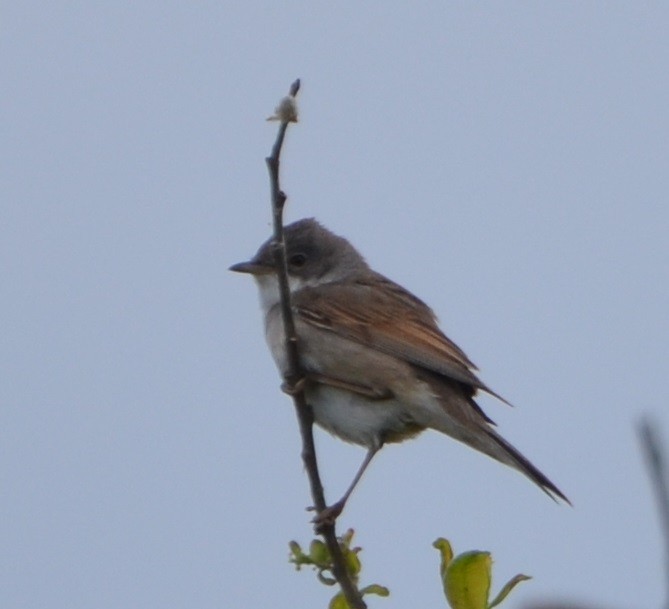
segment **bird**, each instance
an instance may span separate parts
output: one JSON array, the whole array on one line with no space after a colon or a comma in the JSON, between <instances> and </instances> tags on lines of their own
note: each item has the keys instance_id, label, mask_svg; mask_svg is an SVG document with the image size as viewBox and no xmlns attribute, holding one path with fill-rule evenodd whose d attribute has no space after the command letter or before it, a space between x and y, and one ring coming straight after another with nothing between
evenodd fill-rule
<instances>
[{"instance_id":1,"label":"bird","mask_svg":"<svg viewBox=\"0 0 669 609\"><path fill-rule=\"evenodd\" d=\"M330 231L313 218L305 218L285 226L284 233L287 275L305 397L312 410L315 423L340 439L367 448L365 458L343 496L315 518L323 523L337 518L372 459L385 444L401 442L416 436L426 429L436 430L522 473L553 499L570 503L565 494L520 452L496 431L495 424L474 400L479 390L508 403L479 379L476 367L463 351L442 332L432 309L410 291L370 268L364 258L348 240ZM232 265L229 270L252 275L258 286L267 342L278 369L285 376L288 364L273 237L264 243L250 260Z\"/></svg>"}]
</instances>

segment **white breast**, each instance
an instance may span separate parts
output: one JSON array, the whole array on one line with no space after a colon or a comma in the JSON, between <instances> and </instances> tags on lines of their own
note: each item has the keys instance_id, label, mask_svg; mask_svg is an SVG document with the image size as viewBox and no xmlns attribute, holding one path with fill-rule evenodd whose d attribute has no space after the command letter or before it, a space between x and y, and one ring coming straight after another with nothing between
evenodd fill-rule
<instances>
[{"instance_id":1,"label":"white breast","mask_svg":"<svg viewBox=\"0 0 669 609\"><path fill-rule=\"evenodd\" d=\"M389 434L400 436L413 421L407 415L406 406L397 400L370 400L354 393L328 386L318 385L306 392L307 401L312 406L316 423L323 428L345 441L371 448L380 448L384 438Z\"/></svg>"}]
</instances>

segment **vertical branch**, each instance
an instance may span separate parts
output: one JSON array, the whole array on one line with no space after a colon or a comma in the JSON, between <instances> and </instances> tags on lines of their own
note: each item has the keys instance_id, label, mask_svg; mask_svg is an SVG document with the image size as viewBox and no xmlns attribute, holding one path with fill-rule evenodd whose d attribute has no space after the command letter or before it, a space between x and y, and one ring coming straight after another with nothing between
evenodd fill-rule
<instances>
[{"instance_id":1,"label":"vertical branch","mask_svg":"<svg viewBox=\"0 0 669 609\"><path fill-rule=\"evenodd\" d=\"M281 308L285 334L288 360L288 371L284 378L285 391L292 396L296 410L302 441L302 457L309 479L312 497L317 514L326 508L323 488L318 469L313 434L313 413L305 398L302 381L304 377L299 358L299 347L291 305L291 301L287 270L286 251L283 224L283 211L287 197L281 189L279 180L280 154L288 125L292 122L297 122L297 112L294 99L300 88L299 78L291 85L289 96L283 99L276 110L276 115L271 119L280 121L279 131L270 155L266 160L270 178L272 210L274 233L274 250L281 300ZM342 551L336 536L335 523L321 525L317 531L323 536L333 561L332 573L337 580L350 607L354 609L365 609L366 605L360 593L352 581L346 568Z\"/></svg>"},{"instance_id":2,"label":"vertical branch","mask_svg":"<svg viewBox=\"0 0 669 609\"><path fill-rule=\"evenodd\" d=\"M656 430L648 419L644 418L639 424L638 431L647 466L656 498L665 547L665 569L667 580L666 589L665 608L669 609L669 479L662 447L662 443Z\"/></svg>"}]
</instances>

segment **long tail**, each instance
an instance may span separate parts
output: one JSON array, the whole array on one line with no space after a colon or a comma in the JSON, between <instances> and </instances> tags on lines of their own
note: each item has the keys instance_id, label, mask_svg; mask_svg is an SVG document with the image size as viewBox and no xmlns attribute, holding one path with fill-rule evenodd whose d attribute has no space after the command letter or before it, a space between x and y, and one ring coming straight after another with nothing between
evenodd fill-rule
<instances>
[{"instance_id":1,"label":"long tail","mask_svg":"<svg viewBox=\"0 0 669 609\"><path fill-rule=\"evenodd\" d=\"M493 441L492 446L487 443L488 447L494 446L497 449L489 450L483 449L488 455L520 471L541 488L548 496L557 501L557 497L572 506L570 501L558 487L512 445L497 434L494 430L483 428L482 430Z\"/></svg>"},{"instance_id":2,"label":"long tail","mask_svg":"<svg viewBox=\"0 0 669 609\"><path fill-rule=\"evenodd\" d=\"M560 499L570 505L572 504L562 491L535 466L512 445L495 432L487 421L480 419L476 422L470 421L463 426L462 422L454 424L453 418L441 417L431 419L427 426L442 432L459 441L521 472L536 484L550 497L554 500Z\"/></svg>"},{"instance_id":3,"label":"long tail","mask_svg":"<svg viewBox=\"0 0 669 609\"><path fill-rule=\"evenodd\" d=\"M494 423L483 411L473 399L474 389L422 370L421 376L431 388L437 403L429 402L423 404L424 408L416 412L417 420L419 424L439 431L495 459L520 471L536 484L549 496L556 501L560 499L570 505L571 503L561 490L512 445L495 432L493 428Z\"/></svg>"}]
</instances>

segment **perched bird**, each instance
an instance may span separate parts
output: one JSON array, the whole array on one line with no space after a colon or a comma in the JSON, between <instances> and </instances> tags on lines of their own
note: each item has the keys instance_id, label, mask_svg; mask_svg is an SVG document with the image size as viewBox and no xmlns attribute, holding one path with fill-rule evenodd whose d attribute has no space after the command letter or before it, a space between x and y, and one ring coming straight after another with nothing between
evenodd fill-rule
<instances>
[{"instance_id":1,"label":"perched bird","mask_svg":"<svg viewBox=\"0 0 669 609\"><path fill-rule=\"evenodd\" d=\"M312 409L317 424L343 440L366 447L366 457L344 496L317 518L335 519L373 457L385 443L402 441L415 436L427 428L439 431L523 473L550 496L569 502L565 495L525 457L493 429L494 424L473 399L479 389L504 401L475 375L476 368L461 349L441 332L432 309L409 291L371 269L356 249L345 239L332 233L313 219L303 219L285 227L287 269L306 399ZM271 239L263 244L251 260L233 265L229 270L252 274L259 288L268 345L280 372L287 373L287 359L277 274Z\"/></svg>"}]
</instances>

